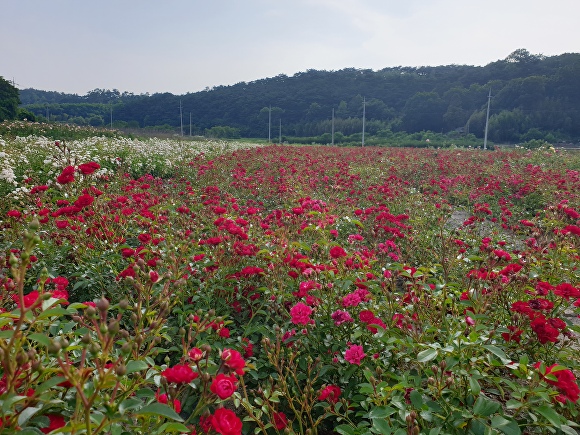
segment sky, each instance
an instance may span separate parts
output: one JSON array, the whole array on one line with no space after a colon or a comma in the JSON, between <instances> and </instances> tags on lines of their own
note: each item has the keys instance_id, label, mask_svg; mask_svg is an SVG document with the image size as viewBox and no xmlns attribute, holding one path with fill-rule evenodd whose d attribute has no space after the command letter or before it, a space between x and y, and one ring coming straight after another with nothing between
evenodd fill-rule
<instances>
[{"instance_id":1,"label":"sky","mask_svg":"<svg viewBox=\"0 0 580 435\"><path fill-rule=\"evenodd\" d=\"M115 89L136 94L168 92L178 95L199 91L216 86L248 82L284 74L289 76L311 69L331 71L352 68L379 70L394 66L485 65L504 58L517 49L526 49L531 53L549 56L580 51L580 0L188 0L0 0L0 76L15 83L19 89L31 88L83 95L94 89Z\"/></svg>"}]
</instances>

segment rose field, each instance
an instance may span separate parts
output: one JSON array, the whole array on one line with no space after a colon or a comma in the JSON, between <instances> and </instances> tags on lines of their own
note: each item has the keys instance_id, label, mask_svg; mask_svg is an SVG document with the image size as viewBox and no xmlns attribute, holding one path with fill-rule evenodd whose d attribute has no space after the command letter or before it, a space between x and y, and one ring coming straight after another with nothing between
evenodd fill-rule
<instances>
[{"instance_id":1,"label":"rose field","mask_svg":"<svg viewBox=\"0 0 580 435\"><path fill-rule=\"evenodd\" d=\"M2 434L267 434L577 434L580 427L580 321L580 153L544 149L534 150L421 149L376 147L288 146L212 141L137 139L88 131L49 132L50 127L3 124L0 133L0 427Z\"/></svg>"}]
</instances>

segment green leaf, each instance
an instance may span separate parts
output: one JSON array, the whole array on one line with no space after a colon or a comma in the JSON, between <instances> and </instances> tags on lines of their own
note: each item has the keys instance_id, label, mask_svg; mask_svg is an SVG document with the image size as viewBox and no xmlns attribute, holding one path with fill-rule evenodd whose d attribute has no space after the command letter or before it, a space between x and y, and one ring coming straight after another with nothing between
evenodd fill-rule
<instances>
[{"instance_id":1,"label":"green leaf","mask_svg":"<svg viewBox=\"0 0 580 435\"><path fill-rule=\"evenodd\" d=\"M58 377L53 377L44 382L35 389L36 394L40 394L44 392L53 388L53 387L66 380L67 379L61 376L56 376Z\"/></svg>"},{"instance_id":2,"label":"green leaf","mask_svg":"<svg viewBox=\"0 0 580 435\"><path fill-rule=\"evenodd\" d=\"M4 330L0 331L0 339L9 339L13 336L14 330L10 329L11 330Z\"/></svg>"},{"instance_id":3,"label":"green leaf","mask_svg":"<svg viewBox=\"0 0 580 435\"><path fill-rule=\"evenodd\" d=\"M33 333L28 336L29 341L30 340L35 341L48 347L49 346L51 341L50 340L45 334L37 333Z\"/></svg>"},{"instance_id":4,"label":"green leaf","mask_svg":"<svg viewBox=\"0 0 580 435\"><path fill-rule=\"evenodd\" d=\"M166 423L164 424L160 427L158 432L162 434L165 433L170 432L191 433L191 429L189 429L184 425L181 423L177 423L174 422L170 423Z\"/></svg>"},{"instance_id":5,"label":"green leaf","mask_svg":"<svg viewBox=\"0 0 580 435\"><path fill-rule=\"evenodd\" d=\"M533 409L537 412L543 416L553 425L558 428L560 428L562 423L562 418L553 408L545 405Z\"/></svg>"},{"instance_id":6,"label":"green leaf","mask_svg":"<svg viewBox=\"0 0 580 435\"><path fill-rule=\"evenodd\" d=\"M421 409L423 405L423 400L422 396L420 392L416 390L412 390L410 394L410 399L413 406L418 409Z\"/></svg>"},{"instance_id":7,"label":"green leaf","mask_svg":"<svg viewBox=\"0 0 580 435\"><path fill-rule=\"evenodd\" d=\"M56 307L54 308L48 309L40 313L37 318L39 320L45 319L54 316L59 316L71 314L67 310L61 307Z\"/></svg>"},{"instance_id":8,"label":"green leaf","mask_svg":"<svg viewBox=\"0 0 580 435\"><path fill-rule=\"evenodd\" d=\"M516 421L507 419L501 416L497 415L498 416L493 417L491 421L491 426L496 429L498 429L502 432L507 435L521 435L521 430L518 425Z\"/></svg>"},{"instance_id":9,"label":"green leaf","mask_svg":"<svg viewBox=\"0 0 580 435\"><path fill-rule=\"evenodd\" d=\"M478 396L481 390L480 386L478 381L472 377L470 377L469 380L470 387L471 391L474 396Z\"/></svg>"},{"instance_id":10,"label":"green leaf","mask_svg":"<svg viewBox=\"0 0 580 435\"><path fill-rule=\"evenodd\" d=\"M373 424L373 428L378 430L379 432L378 433L384 434L391 433L392 429L390 425L388 424L387 420L381 419L373 419L372 426Z\"/></svg>"},{"instance_id":11,"label":"green leaf","mask_svg":"<svg viewBox=\"0 0 580 435\"><path fill-rule=\"evenodd\" d=\"M144 361L140 360L133 360L129 362L128 362L126 366L127 370L127 374L136 372L148 369L149 365Z\"/></svg>"},{"instance_id":12,"label":"green leaf","mask_svg":"<svg viewBox=\"0 0 580 435\"><path fill-rule=\"evenodd\" d=\"M369 413L369 418L374 419L383 419L395 413L397 409L387 406L377 406L379 407L374 407Z\"/></svg>"},{"instance_id":13,"label":"green leaf","mask_svg":"<svg viewBox=\"0 0 580 435\"><path fill-rule=\"evenodd\" d=\"M570 435L578 435L578 432L573 428L567 425L561 425L560 430L564 433Z\"/></svg>"},{"instance_id":14,"label":"green leaf","mask_svg":"<svg viewBox=\"0 0 580 435\"><path fill-rule=\"evenodd\" d=\"M184 421L173 409L166 405L161 403L153 403L140 409L137 415L156 415L161 416L177 421L182 422Z\"/></svg>"},{"instance_id":15,"label":"green leaf","mask_svg":"<svg viewBox=\"0 0 580 435\"><path fill-rule=\"evenodd\" d=\"M29 427L18 431L18 435L42 435L43 431L42 433L38 428Z\"/></svg>"},{"instance_id":16,"label":"green leaf","mask_svg":"<svg viewBox=\"0 0 580 435\"><path fill-rule=\"evenodd\" d=\"M521 402L517 400L513 399L511 399L506 402L506 409L518 409L523 406Z\"/></svg>"},{"instance_id":17,"label":"green leaf","mask_svg":"<svg viewBox=\"0 0 580 435\"><path fill-rule=\"evenodd\" d=\"M120 413L123 414L128 410L137 408L138 407L143 404L143 400L132 398L130 398L123 401L119 404L119 408L118 408Z\"/></svg>"},{"instance_id":18,"label":"green leaf","mask_svg":"<svg viewBox=\"0 0 580 435\"><path fill-rule=\"evenodd\" d=\"M497 347L492 345L483 345L482 347L486 349L493 354L499 358L504 364L509 362L512 361L508 359L504 351Z\"/></svg>"},{"instance_id":19,"label":"green leaf","mask_svg":"<svg viewBox=\"0 0 580 435\"><path fill-rule=\"evenodd\" d=\"M341 425L340 425L334 428L335 431L342 435L356 435L356 433L354 429L350 426L345 424Z\"/></svg>"},{"instance_id":20,"label":"green leaf","mask_svg":"<svg viewBox=\"0 0 580 435\"><path fill-rule=\"evenodd\" d=\"M21 411L21 412L18 417L18 425L20 426L24 426L27 421L42 408L40 407L28 407Z\"/></svg>"},{"instance_id":21,"label":"green leaf","mask_svg":"<svg viewBox=\"0 0 580 435\"><path fill-rule=\"evenodd\" d=\"M484 396L479 396L476 401L473 409L473 413L477 415L484 416L489 416L496 412L500 408L500 404Z\"/></svg>"},{"instance_id":22,"label":"green leaf","mask_svg":"<svg viewBox=\"0 0 580 435\"><path fill-rule=\"evenodd\" d=\"M430 348L422 351L418 353L417 357L417 361L421 363L427 362L432 360L438 356L438 350L436 349Z\"/></svg>"}]
</instances>

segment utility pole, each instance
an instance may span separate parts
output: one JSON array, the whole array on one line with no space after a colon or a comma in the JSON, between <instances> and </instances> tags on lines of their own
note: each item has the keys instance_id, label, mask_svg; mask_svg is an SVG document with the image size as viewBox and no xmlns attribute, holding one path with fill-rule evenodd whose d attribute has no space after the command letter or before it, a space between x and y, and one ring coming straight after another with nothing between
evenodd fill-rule
<instances>
[{"instance_id":1,"label":"utility pole","mask_svg":"<svg viewBox=\"0 0 580 435\"><path fill-rule=\"evenodd\" d=\"M112 103L110 106L110 128L113 129L113 112Z\"/></svg>"},{"instance_id":2,"label":"utility pole","mask_svg":"<svg viewBox=\"0 0 580 435\"><path fill-rule=\"evenodd\" d=\"M364 147L365 130L365 126L366 104L366 99L367 98L363 97L363 110L362 129L362 147Z\"/></svg>"},{"instance_id":3,"label":"utility pole","mask_svg":"<svg viewBox=\"0 0 580 435\"><path fill-rule=\"evenodd\" d=\"M281 117L279 120L279 144L282 144L282 130Z\"/></svg>"},{"instance_id":4,"label":"utility pole","mask_svg":"<svg viewBox=\"0 0 580 435\"><path fill-rule=\"evenodd\" d=\"M182 137L183 135L183 124L182 107L182 103L180 98L180 107L179 105L180 111L180 131Z\"/></svg>"},{"instance_id":5,"label":"utility pole","mask_svg":"<svg viewBox=\"0 0 580 435\"><path fill-rule=\"evenodd\" d=\"M332 108L332 116L331 139L331 145L334 146L334 108Z\"/></svg>"},{"instance_id":6,"label":"utility pole","mask_svg":"<svg viewBox=\"0 0 580 435\"><path fill-rule=\"evenodd\" d=\"M489 121L490 106L491 96L491 89L490 87L488 98L487 110L486 119L485 131L484 138L484 142L483 149L486 150L487 148L488 127Z\"/></svg>"},{"instance_id":7,"label":"utility pole","mask_svg":"<svg viewBox=\"0 0 580 435\"><path fill-rule=\"evenodd\" d=\"M189 121L190 119L189 126L189 135L191 138L192 134L192 114L193 113L189 112Z\"/></svg>"},{"instance_id":8,"label":"utility pole","mask_svg":"<svg viewBox=\"0 0 580 435\"><path fill-rule=\"evenodd\" d=\"M268 133L268 143L271 143L271 106L269 106L269 116Z\"/></svg>"}]
</instances>

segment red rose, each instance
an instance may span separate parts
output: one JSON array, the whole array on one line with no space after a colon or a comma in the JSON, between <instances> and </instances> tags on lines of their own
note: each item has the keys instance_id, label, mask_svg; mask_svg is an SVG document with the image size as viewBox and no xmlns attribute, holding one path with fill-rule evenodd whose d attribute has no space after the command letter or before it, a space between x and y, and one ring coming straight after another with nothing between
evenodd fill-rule
<instances>
[{"instance_id":1,"label":"red rose","mask_svg":"<svg viewBox=\"0 0 580 435\"><path fill-rule=\"evenodd\" d=\"M56 179L57 182L62 185L70 183L74 181L74 171L75 171L73 166L66 166L61 173Z\"/></svg>"},{"instance_id":2,"label":"red rose","mask_svg":"<svg viewBox=\"0 0 580 435\"><path fill-rule=\"evenodd\" d=\"M81 173L85 175L89 175L96 171L96 170L100 168L99 164L95 162L87 162L89 163L84 163L79 165L78 168Z\"/></svg>"},{"instance_id":3,"label":"red rose","mask_svg":"<svg viewBox=\"0 0 580 435\"><path fill-rule=\"evenodd\" d=\"M290 310L291 319L292 323L302 325L308 325L311 321L310 316L313 310L305 304L300 302L293 306Z\"/></svg>"},{"instance_id":4,"label":"red rose","mask_svg":"<svg viewBox=\"0 0 580 435\"><path fill-rule=\"evenodd\" d=\"M164 404L168 404L168 399L167 394L159 394L159 392L156 393L156 398L158 402ZM173 404L174 410L178 413L182 412L181 411L181 403L178 399L174 399Z\"/></svg>"},{"instance_id":5,"label":"red rose","mask_svg":"<svg viewBox=\"0 0 580 435\"><path fill-rule=\"evenodd\" d=\"M347 255L346 251L341 247L339 246L335 246L331 248L329 252L331 257L334 258L346 257Z\"/></svg>"},{"instance_id":6,"label":"red rose","mask_svg":"<svg viewBox=\"0 0 580 435\"><path fill-rule=\"evenodd\" d=\"M168 368L161 373L163 377L165 377L168 383L173 383L182 384L191 382L199 376L190 366L186 365L175 365L174 367Z\"/></svg>"},{"instance_id":7,"label":"red rose","mask_svg":"<svg viewBox=\"0 0 580 435\"><path fill-rule=\"evenodd\" d=\"M236 377L232 375L228 376L220 372L215 378L212 383L210 387L211 392L215 393L221 400L226 399L230 397L236 391L237 387L237 381Z\"/></svg>"},{"instance_id":8,"label":"red rose","mask_svg":"<svg viewBox=\"0 0 580 435\"><path fill-rule=\"evenodd\" d=\"M64 427L66 423L65 422L64 418L62 415L54 414L49 414L45 416L48 417L49 421L49 426L44 428L40 428L40 431L46 434L47 434L59 428Z\"/></svg>"},{"instance_id":9,"label":"red rose","mask_svg":"<svg viewBox=\"0 0 580 435\"><path fill-rule=\"evenodd\" d=\"M317 400L324 401L326 400L329 403L334 404L338 402L341 392L341 388L335 385L329 385L322 390Z\"/></svg>"},{"instance_id":10,"label":"red rose","mask_svg":"<svg viewBox=\"0 0 580 435\"><path fill-rule=\"evenodd\" d=\"M17 210L11 210L7 212L7 216L10 217L17 218L21 217L21 212Z\"/></svg>"},{"instance_id":11,"label":"red rose","mask_svg":"<svg viewBox=\"0 0 580 435\"><path fill-rule=\"evenodd\" d=\"M211 424L216 432L222 435L241 435L242 423L235 413L231 410L223 408L220 408L216 410L211 419Z\"/></svg>"},{"instance_id":12,"label":"red rose","mask_svg":"<svg viewBox=\"0 0 580 435\"><path fill-rule=\"evenodd\" d=\"M243 370L245 366L245 362L240 353L237 351L227 348L222 351L221 359L224 361L225 366L234 371L239 375L243 375L244 371Z\"/></svg>"},{"instance_id":13,"label":"red rose","mask_svg":"<svg viewBox=\"0 0 580 435\"><path fill-rule=\"evenodd\" d=\"M281 430L286 428L288 424L288 422L287 418L283 412L274 412L273 415L273 420L272 422L274 426L277 430Z\"/></svg>"},{"instance_id":14,"label":"red rose","mask_svg":"<svg viewBox=\"0 0 580 435\"><path fill-rule=\"evenodd\" d=\"M557 401L564 403L569 400L575 404L580 398L580 388L579 388L574 375L570 370L560 367L556 364L546 367L545 373L539 373L547 383L556 387L556 388L561 394L556 397ZM541 362L537 362L534 367L539 370ZM555 381L544 376L551 375L555 377Z\"/></svg>"},{"instance_id":15,"label":"red rose","mask_svg":"<svg viewBox=\"0 0 580 435\"><path fill-rule=\"evenodd\" d=\"M74 203L74 205L80 208L82 208L91 205L94 201L94 197L91 197L93 196L86 194L82 194Z\"/></svg>"},{"instance_id":16,"label":"red rose","mask_svg":"<svg viewBox=\"0 0 580 435\"><path fill-rule=\"evenodd\" d=\"M37 300L39 296L39 292L35 290L29 293L23 297L24 305L25 308L28 308L32 306ZM20 309L20 302L17 294L14 295L12 295L12 297L14 301L18 306Z\"/></svg>"},{"instance_id":17,"label":"red rose","mask_svg":"<svg viewBox=\"0 0 580 435\"><path fill-rule=\"evenodd\" d=\"M197 362L202 360L204 352L200 349L198 348L192 348L188 353L189 357L194 361Z\"/></svg>"}]
</instances>

